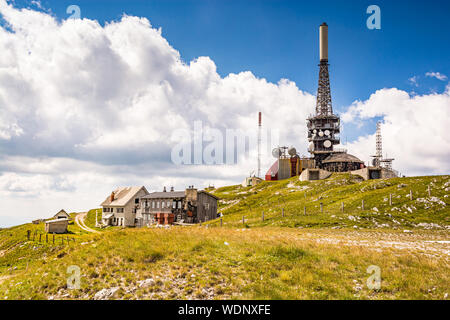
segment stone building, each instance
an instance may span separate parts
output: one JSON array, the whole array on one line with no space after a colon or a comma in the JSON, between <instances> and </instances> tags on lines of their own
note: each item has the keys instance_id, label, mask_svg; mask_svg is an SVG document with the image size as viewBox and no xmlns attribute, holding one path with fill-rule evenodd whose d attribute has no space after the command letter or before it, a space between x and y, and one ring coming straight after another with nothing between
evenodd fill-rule
<instances>
[{"instance_id":1,"label":"stone building","mask_svg":"<svg viewBox=\"0 0 450 320\"><path fill-rule=\"evenodd\" d=\"M169 191L165 189L161 192L153 192L140 198L140 208L137 214L137 226L143 226L155 223L160 224L171 224L175 222L194 223L202 222L217 218L217 197L205 191L199 191L192 186L183 191L174 191L173 188Z\"/></svg>"}]
</instances>

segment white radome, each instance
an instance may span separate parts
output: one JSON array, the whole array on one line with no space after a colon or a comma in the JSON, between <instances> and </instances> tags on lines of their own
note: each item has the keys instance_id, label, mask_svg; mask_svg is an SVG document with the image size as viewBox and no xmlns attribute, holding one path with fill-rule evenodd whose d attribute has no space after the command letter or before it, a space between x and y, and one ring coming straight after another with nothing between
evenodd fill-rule
<instances>
[{"instance_id":1,"label":"white radome","mask_svg":"<svg viewBox=\"0 0 450 320\"><path fill-rule=\"evenodd\" d=\"M325 140L324 142L324 146L327 148L331 147L331 141L329 140Z\"/></svg>"},{"instance_id":2,"label":"white radome","mask_svg":"<svg viewBox=\"0 0 450 320\"><path fill-rule=\"evenodd\" d=\"M272 151L272 156L275 158L279 158L281 156L281 152L280 148L274 148Z\"/></svg>"},{"instance_id":3,"label":"white radome","mask_svg":"<svg viewBox=\"0 0 450 320\"><path fill-rule=\"evenodd\" d=\"M324 133L322 131L318 131L320 132L318 133L320 137L323 137Z\"/></svg>"},{"instance_id":4,"label":"white radome","mask_svg":"<svg viewBox=\"0 0 450 320\"><path fill-rule=\"evenodd\" d=\"M324 132L326 136L329 136L330 135L330 131L329 130L325 130L325 132Z\"/></svg>"}]
</instances>

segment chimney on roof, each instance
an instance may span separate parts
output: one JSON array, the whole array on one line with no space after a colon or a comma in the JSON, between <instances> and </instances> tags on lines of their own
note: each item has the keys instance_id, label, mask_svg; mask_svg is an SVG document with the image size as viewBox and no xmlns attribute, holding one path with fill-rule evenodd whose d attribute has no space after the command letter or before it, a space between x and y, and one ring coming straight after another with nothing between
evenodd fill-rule
<instances>
[{"instance_id":1,"label":"chimney on roof","mask_svg":"<svg viewBox=\"0 0 450 320\"><path fill-rule=\"evenodd\" d=\"M170 190L172 192L174 192L174 187L172 186Z\"/></svg>"},{"instance_id":2,"label":"chimney on roof","mask_svg":"<svg viewBox=\"0 0 450 320\"><path fill-rule=\"evenodd\" d=\"M163 192L166 192L166 187L164 185Z\"/></svg>"},{"instance_id":3,"label":"chimney on roof","mask_svg":"<svg viewBox=\"0 0 450 320\"><path fill-rule=\"evenodd\" d=\"M114 196L114 191L113 191L110 196L110 202L113 202L114 200L115 194Z\"/></svg>"}]
</instances>

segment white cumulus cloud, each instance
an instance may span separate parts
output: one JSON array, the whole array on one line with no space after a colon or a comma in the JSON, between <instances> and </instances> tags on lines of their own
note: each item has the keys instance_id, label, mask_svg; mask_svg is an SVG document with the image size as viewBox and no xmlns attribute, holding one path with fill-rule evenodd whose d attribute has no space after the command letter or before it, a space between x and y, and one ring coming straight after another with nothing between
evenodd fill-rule
<instances>
[{"instance_id":1,"label":"white cumulus cloud","mask_svg":"<svg viewBox=\"0 0 450 320\"><path fill-rule=\"evenodd\" d=\"M298 89L294 82L282 79L277 83L270 83L247 71L222 77L217 73L215 63L208 57L199 57L187 63L183 62L178 51L172 47L162 35L162 30L153 28L148 19L125 15L120 20L107 23L103 26L96 21L88 19L70 19L59 22L48 13L29 9L18 9L0 0L0 15L8 24L0 29L0 171L0 212L10 212L14 203L20 203L26 217L51 215L53 209L81 210L97 205L115 186L136 184L159 190L164 185L173 185L180 188L193 184L200 187L238 182L256 166L256 145L250 145L249 158L241 157L237 165L196 166L174 165L170 159L171 149L177 142L171 134L180 128L192 133L194 121L202 121L204 127L216 128L222 131L229 129L251 130L256 136L257 112L263 112L264 129L279 130L280 140L287 144L295 144L299 150L306 149L305 117L314 109L314 96ZM268 152L264 152L263 173L273 160ZM24 210L23 197L30 197L29 210ZM42 203L52 195L56 199L51 206Z\"/></svg>"},{"instance_id":2,"label":"white cumulus cloud","mask_svg":"<svg viewBox=\"0 0 450 320\"><path fill-rule=\"evenodd\" d=\"M433 174L448 174L450 170L450 138L447 133L450 126L450 86L447 86L446 91L438 95L437 93L411 96L406 92L394 88L378 90L365 101L357 101L353 103L342 117L343 122L356 122L379 117L384 119L381 128L383 139L383 155L397 159L393 162L394 168L407 175ZM370 160L369 156L375 153L375 134L366 136L362 136L347 146L352 153L359 156L366 161Z\"/></svg>"}]
</instances>

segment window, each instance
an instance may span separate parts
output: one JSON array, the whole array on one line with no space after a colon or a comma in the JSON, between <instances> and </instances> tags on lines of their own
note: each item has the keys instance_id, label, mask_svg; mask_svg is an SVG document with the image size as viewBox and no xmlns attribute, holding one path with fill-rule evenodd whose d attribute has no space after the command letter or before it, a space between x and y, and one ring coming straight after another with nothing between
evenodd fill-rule
<instances>
[{"instance_id":1,"label":"window","mask_svg":"<svg viewBox=\"0 0 450 320\"><path fill-rule=\"evenodd\" d=\"M135 198L135 204L139 204L139 198Z\"/></svg>"},{"instance_id":2,"label":"window","mask_svg":"<svg viewBox=\"0 0 450 320\"><path fill-rule=\"evenodd\" d=\"M124 208L117 208L117 213L123 213L124 212Z\"/></svg>"},{"instance_id":3,"label":"window","mask_svg":"<svg viewBox=\"0 0 450 320\"><path fill-rule=\"evenodd\" d=\"M181 209L181 201L178 201L178 209Z\"/></svg>"},{"instance_id":4,"label":"window","mask_svg":"<svg viewBox=\"0 0 450 320\"><path fill-rule=\"evenodd\" d=\"M167 201L167 208L170 208L170 201Z\"/></svg>"},{"instance_id":5,"label":"window","mask_svg":"<svg viewBox=\"0 0 450 320\"><path fill-rule=\"evenodd\" d=\"M155 206L155 201L152 201L152 207L154 210Z\"/></svg>"},{"instance_id":6,"label":"window","mask_svg":"<svg viewBox=\"0 0 450 320\"><path fill-rule=\"evenodd\" d=\"M156 208L160 209L158 208L160 208L160 203L158 200L156 203Z\"/></svg>"},{"instance_id":7,"label":"window","mask_svg":"<svg viewBox=\"0 0 450 320\"><path fill-rule=\"evenodd\" d=\"M205 203L204 206L205 210L209 210L209 203Z\"/></svg>"},{"instance_id":8,"label":"window","mask_svg":"<svg viewBox=\"0 0 450 320\"><path fill-rule=\"evenodd\" d=\"M103 208L103 212L107 212L106 209L108 208Z\"/></svg>"},{"instance_id":9,"label":"window","mask_svg":"<svg viewBox=\"0 0 450 320\"><path fill-rule=\"evenodd\" d=\"M176 208L176 206L177 202L175 201L173 201L172 206L175 210Z\"/></svg>"},{"instance_id":10,"label":"window","mask_svg":"<svg viewBox=\"0 0 450 320\"><path fill-rule=\"evenodd\" d=\"M161 208L165 208L165 203L163 200L161 203Z\"/></svg>"}]
</instances>

